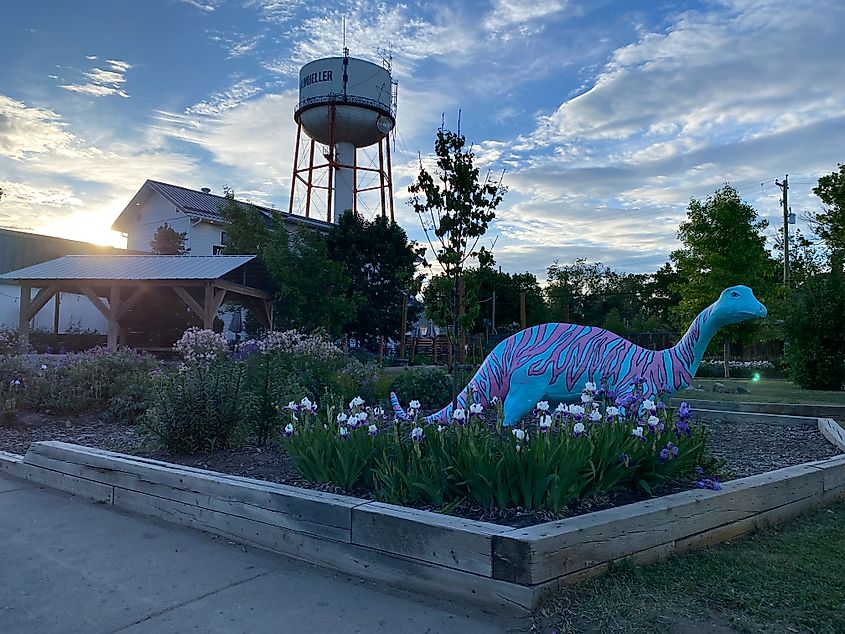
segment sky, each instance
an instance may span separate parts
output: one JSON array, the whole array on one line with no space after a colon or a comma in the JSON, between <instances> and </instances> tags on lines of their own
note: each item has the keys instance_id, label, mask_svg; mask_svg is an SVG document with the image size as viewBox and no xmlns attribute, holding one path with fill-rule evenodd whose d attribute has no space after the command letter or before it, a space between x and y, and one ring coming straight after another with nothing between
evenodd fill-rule
<instances>
[{"instance_id":1,"label":"sky","mask_svg":"<svg viewBox=\"0 0 845 634\"><path fill-rule=\"evenodd\" d=\"M414 240L426 241L418 219L408 205L407 187L432 148L440 122L455 130L458 120L483 172L503 173L508 190L486 239L503 271L536 273L541 280L551 262L569 263L580 256L628 272L654 272L679 245L676 233L691 197L703 199L729 181L774 227L782 224L776 180L790 174L789 204L806 232L800 213L821 209L812 186L845 159L845 11L842 0L728 0L692 2L620 0L514 0L383 3L360 0L315 3L292 0L34 0L5 5L0 36L0 226L121 246L110 225L148 177L191 188L234 189L241 198L287 210L293 161L299 68L310 60L342 54L344 25L351 56L379 63L389 51L399 90L393 160L396 219Z\"/></svg>"}]
</instances>

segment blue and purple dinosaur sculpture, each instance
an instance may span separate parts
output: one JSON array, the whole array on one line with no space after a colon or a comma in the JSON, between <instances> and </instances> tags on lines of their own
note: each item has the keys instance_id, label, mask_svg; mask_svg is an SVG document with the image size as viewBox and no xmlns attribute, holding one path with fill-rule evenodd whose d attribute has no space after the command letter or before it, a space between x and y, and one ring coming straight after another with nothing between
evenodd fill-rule
<instances>
[{"instance_id":1,"label":"blue and purple dinosaur sculpture","mask_svg":"<svg viewBox=\"0 0 845 634\"><path fill-rule=\"evenodd\" d=\"M620 395L632 391L635 381L643 381L643 396L653 396L661 386L670 393L689 386L710 340L722 326L767 316L767 308L755 298L751 289L745 286L734 286L723 291L718 300L699 314L681 340L672 348L660 351L645 349L602 328L560 323L549 323L528 328L505 339L487 356L477 372L456 398L458 408L467 408L470 403L479 401L486 409L497 397L504 405L504 425L512 425L533 409L538 401L573 402L578 400L587 382L603 385ZM426 423L449 422L454 408L451 403L439 411L425 418ZM391 392L391 402L397 417L408 418L395 395Z\"/></svg>"}]
</instances>

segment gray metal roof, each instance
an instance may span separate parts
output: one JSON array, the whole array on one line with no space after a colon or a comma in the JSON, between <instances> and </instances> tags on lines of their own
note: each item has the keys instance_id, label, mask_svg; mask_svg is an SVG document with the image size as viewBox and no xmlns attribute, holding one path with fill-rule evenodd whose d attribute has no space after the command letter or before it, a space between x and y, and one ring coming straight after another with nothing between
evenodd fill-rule
<instances>
[{"instance_id":1,"label":"gray metal roof","mask_svg":"<svg viewBox=\"0 0 845 634\"><path fill-rule=\"evenodd\" d=\"M0 275L0 280L186 280L211 280L218 279L249 262L255 259L254 255L228 256L224 255L202 256L176 255L69 255L13 271Z\"/></svg>"},{"instance_id":2,"label":"gray metal roof","mask_svg":"<svg viewBox=\"0 0 845 634\"><path fill-rule=\"evenodd\" d=\"M219 213L220 206L228 201L225 197L149 179L146 184L190 215L194 215L209 221L223 223L223 219ZM317 219L283 213L283 218L289 221L298 222L318 228L326 229L332 226L330 223ZM252 205L265 215L269 217L272 212L276 210L252 203L235 200L241 205Z\"/></svg>"}]
</instances>

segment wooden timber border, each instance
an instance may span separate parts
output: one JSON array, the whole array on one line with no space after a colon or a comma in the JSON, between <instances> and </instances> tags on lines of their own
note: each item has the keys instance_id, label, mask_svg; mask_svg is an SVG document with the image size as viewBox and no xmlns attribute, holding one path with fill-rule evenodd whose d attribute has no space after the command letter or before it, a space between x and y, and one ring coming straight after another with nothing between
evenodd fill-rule
<instances>
[{"instance_id":1,"label":"wooden timber border","mask_svg":"<svg viewBox=\"0 0 845 634\"><path fill-rule=\"evenodd\" d=\"M832 418L845 421L845 405L825 404L812 404L800 403L796 404L764 402L736 401L718 400L718 393L714 393L712 398L686 398L672 397L671 404L676 407L684 400L693 408L693 412L704 410L739 412L747 413L819 418L819 417Z\"/></svg>"},{"instance_id":2,"label":"wooden timber border","mask_svg":"<svg viewBox=\"0 0 845 634\"><path fill-rule=\"evenodd\" d=\"M136 513L218 534L227 538L363 578L473 604L494 612L524 613L534 608L546 592L604 572L611 563L626 559L644 563L707 546L789 518L814 507L845 497L845 455L724 483L722 491L692 490L559 521L518 529L349 497L228 475L59 442L33 443L25 456L0 452L0 472ZM845 431L830 419L819 419L819 428L845 452Z\"/></svg>"}]
</instances>

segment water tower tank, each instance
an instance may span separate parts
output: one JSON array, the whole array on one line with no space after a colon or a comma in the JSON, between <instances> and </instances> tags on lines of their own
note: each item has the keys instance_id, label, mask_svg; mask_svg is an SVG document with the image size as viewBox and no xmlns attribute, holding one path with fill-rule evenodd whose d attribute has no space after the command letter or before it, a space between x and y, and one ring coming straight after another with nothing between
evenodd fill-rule
<instances>
[{"instance_id":1,"label":"water tower tank","mask_svg":"<svg viewBox=\"0 0 845 634\"><path fill-rule=\"evenodd\" d=\"M393 85L389 69L363 60L343 56L320 59L304 65L300 72L299 102L294 113L295 120L310 138L331 148L334 173L334 220L346 209L354 209L355 183L354 165L356 149L373 145L380 142L395 126L393 104Z\"/></svg>"}]
</instances>

